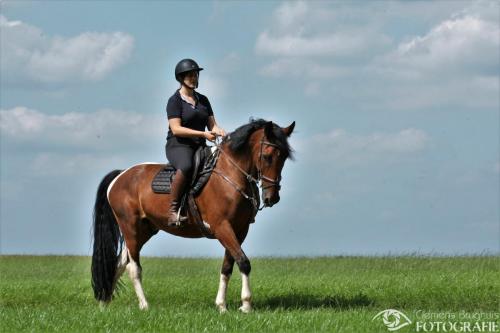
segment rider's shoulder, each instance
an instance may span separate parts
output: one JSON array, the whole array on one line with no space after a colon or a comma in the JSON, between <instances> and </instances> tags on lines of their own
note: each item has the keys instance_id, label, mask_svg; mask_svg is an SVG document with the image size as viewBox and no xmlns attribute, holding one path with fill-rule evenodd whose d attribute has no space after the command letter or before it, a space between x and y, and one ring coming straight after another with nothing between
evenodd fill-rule
<instances>
[{"instance_id":1,"label":"rider's shoulder","mask_svg":"<svg viewBox=\"0 0 500 333\"><path fill-rule=\"evenodd\" d=\"M178 90L177 90L169 97L168 102L169 103L177 103L181 101L181 97L180 94Z\"/></svg>"},{"instance_id":2,"label":"rider's shoulder","mask_svg":"<svg viewBox=\"0 0 500 333\"><path fill-rule=\"evenodd\" d=\"M179 91L179 89L177 89L170 97L169 99L181 99L181 95Z\"/></svg>"},{"instance_id":3,"label":"rider's shoulder","mask_svg":"<svg viewBox=\"0 0 500 333\"><path fill-rule=\"evenodd\" d=\"M208 98L204 95L196 91L195 92L199 101L204 102L208 101Z\"/></svg>"}]
</instances>

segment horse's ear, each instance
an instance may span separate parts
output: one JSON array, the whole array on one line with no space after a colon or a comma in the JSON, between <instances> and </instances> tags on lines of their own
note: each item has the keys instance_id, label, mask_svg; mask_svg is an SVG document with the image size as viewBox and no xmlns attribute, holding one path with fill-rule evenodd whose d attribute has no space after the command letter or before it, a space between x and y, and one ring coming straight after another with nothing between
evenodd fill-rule
<instances>
[{"instance_id":1,"label":"horse's ear","mask_svg":"<svg viewBox=\"0 0 500 333\"><path fill-rule=\"evenodd\" d=\"M282 129L284 133L288 136L290 136L294 129L295 125L295 121L293 121L292 124L287 127Z\"/></svg>"},{"instance_id":2,"label":"horse's ear","mask_svg":"<svg viewBox=\"0 0 500 333\"><path fill-rule=\"evenodd\" d=\"M264 129L264 133L267 138L270 139L273 137L274 137L273 130L274 125L273 125L272 121L270 121L266 123Z\"/></svg>"}]
</instances>

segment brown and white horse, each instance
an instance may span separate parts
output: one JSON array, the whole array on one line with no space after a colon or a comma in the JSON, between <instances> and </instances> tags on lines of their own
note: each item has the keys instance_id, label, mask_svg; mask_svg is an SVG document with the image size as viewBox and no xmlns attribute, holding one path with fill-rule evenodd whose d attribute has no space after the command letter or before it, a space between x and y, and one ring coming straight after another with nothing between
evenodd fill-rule
<instances>
[{"instance_id":1,"label":"brown and white horse","mask_svg":"<svg viewBox=\"0 0 500 333\"><path fill-rule=\"evenodd\" d=\"M250 263L241 246L256 215L260 203L257 183L261 182L263 206L272 206L278 202L282 169L286 160L292 157L288 139L294 128L295 122L284 129L271 122L259 119L238 128L221 142L219 158L213 172L205 186L195 200L203 220L208 225L211 232L226 250L221 271L219 288L215 302L220 312L227 311L225 296L235 260L242 275L241 305L240 310L244 312L251 311L251 293L249 281ZM92 271L92 285L95 297L102 305L110 302L121 275L127 270L132 281L141 309L148 308L141 281L140 249L159 229L181 237L200 238L204 236L200 228L191 220L182 227L168 227L166 223L170 198L169 194L157 194L152 191L151 184L153 178L163 166L162 164L147 163L133 166L124 171L116 170L111 172L104 177L98 188L94 211Z\"/></svg>"}]
</instances>

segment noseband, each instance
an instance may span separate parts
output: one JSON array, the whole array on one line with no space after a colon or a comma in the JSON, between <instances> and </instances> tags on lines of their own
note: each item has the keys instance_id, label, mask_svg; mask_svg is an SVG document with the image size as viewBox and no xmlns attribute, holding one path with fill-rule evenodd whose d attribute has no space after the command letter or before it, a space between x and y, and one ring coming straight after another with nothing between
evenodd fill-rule
<instances>
[{"instance_id":1,"label":"noseband","mask_svg":"<svg viewBox=\"0 0 500 333\"><path fill-rule=\"evenodd\" d=\"M264 145L273 146L279 148L279 146L273 143L266 141L262 138L260 142L259 157L259 165L257 168L257 178L255 178L244 170L226 153L222 149L220 144L216 144L218 151L225 153L228 159L240 172L244 174L246 179L250 186L252 193L251 195L247 195L237 184L228 177L215 168L213 172L219 175L231 185L245 198L250 201L256 210L259 211L266 207L264 203L260 208L258 202L258 189L256 194L253 184L254 184L258 187L260 181L260 187L264 190L271 187L276 186L278 191L281 189L280 180L281 182L281 176L275 179L263 175L262 170L262 150ZM265 185L263 183L264 181L269 184Z\"/></svg>"}]
</instances>

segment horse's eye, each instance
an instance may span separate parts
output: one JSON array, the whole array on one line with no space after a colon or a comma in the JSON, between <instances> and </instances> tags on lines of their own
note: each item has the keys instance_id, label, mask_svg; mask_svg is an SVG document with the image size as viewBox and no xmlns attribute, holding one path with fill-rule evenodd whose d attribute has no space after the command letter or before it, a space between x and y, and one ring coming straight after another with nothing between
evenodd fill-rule
<instances>
[{"instance_id":1,"label":"horse's eye","mask_svg":"<svg viewBox=\"0 0 500 333\"><path fill-rule=\"evenodd\" d=\"M263 157L266 163L271 164L272 162L272 155L264 155Z\"/></svg>"}]
</instances>

